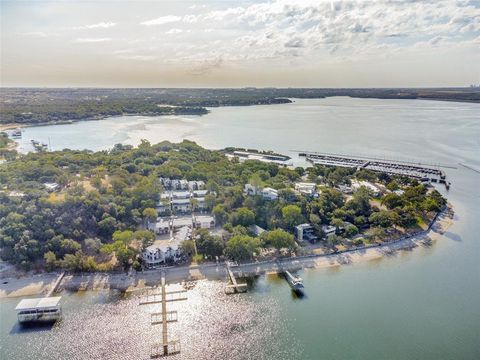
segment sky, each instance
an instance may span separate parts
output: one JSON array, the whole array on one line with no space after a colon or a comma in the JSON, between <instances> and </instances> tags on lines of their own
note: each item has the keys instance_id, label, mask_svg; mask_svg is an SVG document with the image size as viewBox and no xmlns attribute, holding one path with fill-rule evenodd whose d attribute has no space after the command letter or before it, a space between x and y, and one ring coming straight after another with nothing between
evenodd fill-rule
<instances>
[{"instance_id":1,"label":"sky","mask_svg":"<svg viewBox=\"0 0 480 360\"><path fill-rule=\"evenodd\" d=\"M411 87L466 86L480 83L480 0L433 1L324 1L320 0L196 1L90 1L46 1L0 0L0 86L77 87L311 87Z\"/></svg>"}]
</instances>

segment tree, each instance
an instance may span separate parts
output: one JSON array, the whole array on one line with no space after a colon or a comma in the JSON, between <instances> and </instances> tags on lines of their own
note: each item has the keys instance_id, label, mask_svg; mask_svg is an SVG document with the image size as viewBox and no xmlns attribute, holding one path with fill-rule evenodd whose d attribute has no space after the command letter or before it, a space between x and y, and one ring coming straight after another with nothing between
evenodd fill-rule
<instances>
[{"instance_id":1,"label":"tree","mask_svg":"<svg viewBox=\"0 0 480 360\"><path fill-rule=\"evenodd\" d=\"M67 254L74 254L78 251L81 250L81 245L77 242L75 240L69 239L65 239L61 241L61 253L62 255Z\"/></svg>"},{"instance_id":2,"label":"tree","mask_svg":"<svg viewBox=\"0 0 480 360\"><path fill-rule=\"evenodd\" d=\"M147 247L153 244L153 243L155 239L155 235L152 231L148 230L137 230L132 235L134 239L140 241L142 245L143 250Z\"/></svg>"},{"instance_id":3,"label":"tree","mask_svg":"<svg viewBox=\"0 0 480 360\"><path fill-rule=\"evenodd\" d=\"M264 246L271 246L278 250L285 248L291 251L296 248L296 244L293 235L287 232L282 229L277 229L262 233L261 239L262 239Z\"/></svg>"},{"instance_id":4,"label":"tree","mask_svg":"<svg viewBox=\"0 0 480 360\"><path fill-rule=\"evenodd\" d=\"M358 228L354 225L348 225L345 229L345 233L347 237L351 237L357 235L359 231L358 232Z\"/></svg>"},{"instance_id":5,"label":"tree","mask_svg":"<svg viewBox=\"0 0 480 360\"><path fill-rule=\"evenodd\" d=\"M215 206L214 205L213 211L214 217L215 215L216 222L220 224L224 224L228 219L228 215L223 205L219 204Z\"/></svg>"},{"instance_id":6,"label":"tree","mask_svg":"<svg viewBox=\"0 0 480 360\"><path fill-rule=\"evenodd\" d=\"M197 251L202 254L208 257L213 257L222 255L224 248L224 243L220 236L213 235L209 233L208 229L200 229L196 231L196 243Z\"/></svg>"},{"instance_id":7,"label":"tree","mask_svg":"<svg viewBox=\"0 0 480 360\"><path fill-rule=\"evenodd\" d=\"M248 260L253 258L253 256L260 246L260 242L259 239L244 235L238 235L232 237L227 243L225 250L225 254L228 258L239 261Z\"/></svg>"},{"instance_id":8,"label":"tree","mask_svg":"<svg viewBox=\"0 0 480 360\"><path fill-rule=\"evenodd\" d=\"M44 254L44 258L47 271L51 271L57 267L58 265L56 255L51 251L49 251Z\"/></svg>"},{"instance_id":9,"label":"tree","mask_svg":"<svg viewBox=\"0 0 480 360\"><path fill-rule=\"evenodd\" d=\"M247 227L254 224L255 222L255 216L254 212L247 208L243 207L238 209L231 215L231 222L234 226L237 225L241 225L245 227Z\"/></svg>"},{"instance_id":10,"label":"tree","mask_svg":"<svg viewBox=\"0 0 480 360\"><path fill-rule=\"evenodd\" d=\"M153 208L145 208L142 213L143 216L147 221L152 222L156 221L158 215L156 210Z\"/></svg>"},{"instance_id":11,"label":"tree","mask_svg":"<svg viewBox=\"0 0 480 360\"><path fill-rule=\"evenodd\" d=\"M390 211L382 210L381 211L375 212L371 214L369 218L369 222L376 226L387 228L392 226L395 220L395 218L393 214L397 214L395 213Z\"/></svg>"},{"instance_id":12,"label":"tree","mask_svg":"<svg viewBox=\"0 0 480 360\"><path fill-rule=\"evenodd\" d=\"M281 211L282 213L282 219L287 229L292 230L296 225L301 224L304 220L303 216L302 215L300 207L296 205L288 205L284 207L283 207Z\"/></svg>"},{"instance_id":13,"label":"tree","mask_svg":"<svg viewBox=\"0 0 480 360\"><path fill-rule=\"evenodd\" d=\"M180 248L182 252L182 253L188 256L193 256L195 253L195 244L193 240L185 240L180 244Z\"/></svg>"}]
</instances>

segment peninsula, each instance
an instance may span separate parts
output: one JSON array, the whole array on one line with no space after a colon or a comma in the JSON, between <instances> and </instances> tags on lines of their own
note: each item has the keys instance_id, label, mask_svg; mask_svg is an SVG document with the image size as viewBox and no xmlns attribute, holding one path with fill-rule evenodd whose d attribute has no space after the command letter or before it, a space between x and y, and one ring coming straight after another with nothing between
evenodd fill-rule
<instances>
[{"instance_id":1,"label":"peninsula","mask_svg":"<svg viewBox=\"0 0 480 360\"><path fill-rule=\"evenodd\" d=\"M284 166L267 157L256 160L229 155L227 151L207 150L189 141L176 144L165 142L154 145L144 141L137 147L117 144L112 150L98 152L69 150L21 155L0 165L0 179L3 185L0 194L0 257L23 270L50 271L60 269L75 272L139 271L167 266L209 266L223 259L247 263L256 262L274 263L278 260L307 262L310 257L326 256L408 242L415 236L424 235L447 204L445 198L432 186L416 178L352 167L340 167L315 164L309 168Z\"/></svg>"}]
</instances>

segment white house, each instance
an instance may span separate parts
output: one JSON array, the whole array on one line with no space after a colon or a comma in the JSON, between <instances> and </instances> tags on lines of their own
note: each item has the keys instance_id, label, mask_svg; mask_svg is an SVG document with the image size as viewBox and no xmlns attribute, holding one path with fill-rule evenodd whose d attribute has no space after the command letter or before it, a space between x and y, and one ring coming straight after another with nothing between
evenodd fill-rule
<instances>
[{"instance_id":1,"label":"white house","mask_svg":"<svg viewBox=\"0 0 480 360\"><path fill-rule=\"evenodd\" d=\"M352 187L354 191L356 191L361 187L363 186L367 188L372 194L372 195L376 197L380 195L381 194L381 190L375 185L367 181L352 181Z\"/></svg>"},{"instance_id":2,"label":"white house","mask_svg":"<svg viewBox=\"0 0 480 360\"><path fill-rule=\"evenodd\" d=\"M208 190L204 190L203 189L199 190L193 190L192 193L193 197L197 198L200 197L204 197L208 194Z\"/></svg>"},{"instance_id":3,"label":"white house","mask_svg":"<svg viewBox=\"0 0 480 360\"><path fill-rule=\"evenodd\" d=\"M59 188L59 184L54 182L50 183L48 182L43 184L48 191L55 191Z\"/></svg>"},{"instance_id":4,"label":"white house","mask_svg":"<svg viewBox=\"0 0 480 360\"><path fill-rule=\"evenodd\" d=\"M189 197L188 199L179 198L181 199L172 199L171 204L172 210L176 212L185 213L190 212L192 208L191 205Z\"/></svg>"},{"instance_id":5,"label":"white house","mask_svg":"<svg viewBox=\"0 0 480 360\"><path fill-rule=\"evenodd\" d=\"M195 216L193 223L195 228L200 228L213 229L215 226L215 218L212 216Z\"/></svg>"},{"instance_id":6,"label":"white house","mask_svg":"<svg viewBox=\"0 0 480 360\"><path fill-rule=\"evenodd\" d=\"M323 224L322 229L325 234L327 238L333 235L335 235L336 231L336 226L324 225Z\"/></svg>"},{"instance_id":7,"label":"white house","mask_svg":"<svg viewBox=\"0 0 480 360\"><path fill-rule=\"evenodd\" d=\"M158 218L156 222L149 222L147 228L152 231L153 231L157 234L168 234L170 230L170 225L168 220L162 218Z\"/></svg>"},{"instance_id":8,"label":"white house","mask_svg":"<svg viewBox=\"0 0 480 360\"><path fill-rule=\"evenodd\" d=\"M274 200L278 199L278 191L275 189L268 187L264 188L263 187L261 194L262 192L262 197L266 200Z\"/></svg>"},{"instance_id":9,"label":"white house","mask_svg":"<svg viewBox=\"0 0 480 360\"><path fill-rule=\"evenodd\" d=\"M248 183L244 185L244 193L247 195L253 196L257 195L257 194L259 190L254 186Z\"/></svg>"},{"instance_id":10,"label":"white house","mask_svg":"<svg viewBox=\"0 0 480 360\"><path fill-rule=\"evenodd\" d=\"M312 224L305 223L294 227L294 232L296 240L300 242L305 240L310 242L312 243L319 239L318 238L315 233L315 230Z\"/></svg>"},{"instance_id":11,"label":"white house","mask_svg":"<svg viewBox=\"0 0 480 360\"><path fill-rule=\"evenodd\" d=\"M314 195L316 193L316 189L317 185L315 183L301 182L297 182L299 183L295 183L295 191L303 195L310 196Z\"/></svg>"},{"instance_id":12,"label":"white house","mask_svg":"<svg viewBox=\"0 0 480 360\"><path fill-rule=\"evenodd\" d=\"M146 248L142 255L143 262L147 268L154 268L161 265L178 262L182 257L181 245L183 241L191 239L191 227L185 226L180 228L170 240L163 240L157 241L152 245Z\"/></svg>"},{"instance_id":13,"label":"white house","mask_svg":"<svg viewBox=\"0 0 480 360\"><path fill-rule=\"evenodd\" d=\"M188 182L188 186L189 190L193 191L196 190L203 190L205 187L205 182L201 180L197 181L190 181Z\"/></svg>"}]
</instances>

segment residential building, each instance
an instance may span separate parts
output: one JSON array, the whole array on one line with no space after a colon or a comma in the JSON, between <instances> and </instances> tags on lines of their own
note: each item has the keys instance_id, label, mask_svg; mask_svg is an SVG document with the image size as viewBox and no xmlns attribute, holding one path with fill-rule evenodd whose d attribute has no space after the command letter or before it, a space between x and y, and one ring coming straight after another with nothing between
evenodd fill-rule
<instances>
[{"instance_id":1,"label":"residential building","mask_svg":"<svg viewBox=\"0 0 480 360\"><path fill-rule=\"evenodd\" d=\"M181 243L186 240L190 240L192 236L191 229L189 226L183 226L178 229L170 240L158 240L152 245L146 248L142 255L143 262L147 268L153 268L170 263L175 263L182 259ZM191 219L190 224L191 226Z\"/></svg>"},{"instance_id":2,"label":"residential building","mask_svg":"<svg viewBox=\"0 0 480 360\"><path fill-rule=\"evenodd\" d=\"M278 191L275 189L268 187L264 188L263 187L261 194L262 192L262 197L266 200L274 200L278 199Z\"/></svg>"},{"instance_id":3,"label":"residential building","mask_svg":"<svg viewBox=\"0 0 480 360\"><path fill-rule=\"evenodd\" d=\"M205 216L201 215L203 216L195 216L193 222L195 228L199 228L212 229L215 227L215 218L212 216Z\"/></svg>"},{"instance_id":4,"label":"residential building","mask_svg":"<svg viewBox=\"0 0 480 360\"><path fill-rule=\"evenodd\" d=\"M174 212L177 213L186 213L191 211L192 209L191 203L189 198L185 199L186 198L179 198L177 199L172 199L171 203L171 207Z\"/></svg>"},{"instance_id":5,"label":"residential building","mask_svg":"<svg viewBox=\"0 0 480 360\"><path fill-rule=\"evenodd\" d=\"M168 234L170 230L170 227L169 220L162 218L158 218L156 222L149 222L147 228L155 233L160 235L163 234Z\"/></svg>"},{"instance_id":6,"label":"residential building","mask_svg":"<svg viewBox=\"0 0 480 360\"><path fill-rule=\"evenodd\" d=\"M197 181L190 181L188 182L188 186L189 190L193 191L197 190L201 190L205 189L205 182L201 180Z\"/></svg>"},{"instance_id":7,"label":"residential building","mask_svg":"<svg viewBox=\"0 0 480 360\"><path fill-rule=\"evenodd\" d=\"M331 236L336 234L336 227L334 226L327 225L323 225L322 228L322 230L325 234L327 238Z\"/></svg>"},{"instance_id":8,"label":"residential building","mask_svg":"<svg viewBox=\"0 0 480 360\"><path fill-rule=\"evenodd\" d=\"M354 180L353 182L352 180L352 188L355 192L356 191L361 187L363 186L367 188L372 194L375 197L379 196L381 194L381 190L375 185L367 181L358 181Z\"/></svg>"},{"instance_id":9,"label":"residential building","mask_svg":"<svg viewBox=\"0 0 480 360\"><path fill-rule=\"evenodd\" d=\"M312 243L313 243L318 240L318 236L315 233L315 229L312 224L304 223L306 224L301 224L297 226L295 226L294 231L295 237L298 242L304 241L308 241Z\"/></svg>"},{"instance_id":10,"label":"residential building","mask_svg":"<svg viewBox=\"0 0 480 360\"><path fill-rule=\"evenodd\" d=\"M302 182L297 182L299 183L295 183L295 191L303 195L310 196L314 196L312 195L316 194L316 187L317 187L316 183Z\"/></svg>"},{"instance_id":11,"label":"residential building","mask_svg":"<svg viewBox=\"0 0 480 360\"><path fill-rule=\"evenodd\" d=\"M248 183L244 185L244 192L246 195L253 196L257 195L257 193L259 190L254 186Z\"/></svg>"}]
</instances>

